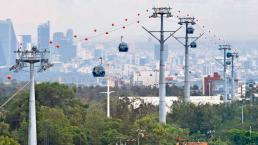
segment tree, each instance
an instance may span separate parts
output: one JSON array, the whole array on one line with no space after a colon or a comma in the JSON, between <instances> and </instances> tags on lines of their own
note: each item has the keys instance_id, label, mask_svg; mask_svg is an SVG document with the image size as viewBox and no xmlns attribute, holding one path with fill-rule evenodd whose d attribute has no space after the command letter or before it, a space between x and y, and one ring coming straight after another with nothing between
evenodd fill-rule
<instances>
[{"instance_id":1,"label":"tree","mask_svg":"<svg viewBox=\"0 0 258 145\"><path fill-rule=\"evenodd\" d=\"M214 140L209 142L209 145L229 145L229 142L228 141L224 141L219 138L220 139L216 139Z\"/></svg>"},{"instance_id":2,"label":"tree","mask_svg":"<svg viewBox=\"0 0 258 145\"><path fill-rule=\"evenodd\" d=\"M43 144L47 141L50 145L72 145L73 143L73 139L72 128L69 123L69 121L61 109L52 108L46 107L41 107L39 112L38 115L38 140L39 144Z\"/></svg>"},{"instance_id":3,"label":"tree","mask_svg":"<svg viewBox=\"0 0 258 145\"><path fill-rule=\"evenodd\" d=\"M104 130L102 134L101 141L102 144L107 145L115 144L119 142L119 140L123 140L127 138L126 136L121 133L122 121L119 119L106 119L105 121Z\"/></svg>"},{"instance_id":4,"label":"tree","mask_svg":"<svg viewBox=\"0 0 258 145\"><path fill-rule=\"evenodd\" d=\"M0 122L0 136L10 136L9 128L9 124L2 122Z\"/></svg>"},{"instance_id":5,"label":"tree","mask_svg":"<svg viewBox=\"0 0 258 145\"><path fill-rule=\"evenodd\" d=\"M19 145L15 140L9 137L1 136L0 137L0 145Z\"/></svg>"},{"instance_id":6,"label":"tree","mask_svg":"<svg viewBox=\"0 0 258 145\"><path fill-rule=\"evenodd\" d=\"M142 138L142 144L161 145L171 145L176 143L176 139L179 137L184 138L186 138L187 134L188 134L187 131L174 126L168 124L168 125L161 124L159 123L157 118L153 116L146 116L136 121L134 127L132 131L131 131L135 138L138 138L138 136L140 132L144 134Z\"/></svg>"},{"instance_id":7,"label":"tree","mask_svg":"<svg viewBox=\"0 0 258 145\"><path fill-rule=\"evenodd\" d=\"M88 130L89 132L89 144L92 145L100 145L101 143L101 138L102 134L100 134L104 131L105 125L106 114L104 112L101 106L102 105L92 103L92 104L87 111L85 126Z\"/></svg>"},{"instance_id":8,"label":"tree","mask_svg":"<svg viewBox=\"0 0 258 145\"><path fill-rule=\"evenodd\" d=\"M64 109L67 107L65 106L71 105L75 99L75 89L71 87L64 85L56 83L41 83L43 84L36 85L36 99L39 104L43 106L56 107L60 107Z\"/></svg>"},{"instance_id":9,"label":"tree","mask_svg":"<svg viewBox=\"0 0 258 145\"><path fill-rule=\"evenodd\" d=\"M230 137L234 144L238 145L239 144L254 144L258 143L258 132L253 131L250 135L250 132L248 131L237 129L232 129L228 131L228 133Z\"/></svg>"}]
</instances>

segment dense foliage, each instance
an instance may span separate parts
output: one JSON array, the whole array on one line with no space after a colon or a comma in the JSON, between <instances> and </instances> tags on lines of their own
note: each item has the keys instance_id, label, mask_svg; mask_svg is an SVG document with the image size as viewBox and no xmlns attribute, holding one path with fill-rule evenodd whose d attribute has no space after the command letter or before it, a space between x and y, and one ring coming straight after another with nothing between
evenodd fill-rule
<instances>
[{"instance_id":1,"label":"dense foliage","mask_svg":"<svg viewBox=\"0 0 258 145\"><path fill-rule=\"evenodd\" d=\"M258 144L258 104L254 102L245 103L244 108L244 123L241 125L241 102L227 104L213 105L195 105L183 102L175 102L171 108L171 112L167 117L168 125L158 124L158 107L144 102L138 107L134 107L132 102L126 96L132 93L137 95L148 96L151 92L154 96L157 88L144 88L136 87L126 91L125 88L112 88L118 92L116 95L125 96L123 100L116 97L111 97L111 119L106 118L106 100L105 95L97 93L105 90L100 87L81 87L77 89L75 87L63 85L56 83L43 83L36 86L37 122L37 134L38 144L43 145L104 145L115 144L120 142L134 145L139 141L141 145L174 145L178 141L207 141L212 145L231 145ZM28 111L28 90L25 90L17 96L6 106L0 112L0 145L14 145L18 144L27 145ZM0 104L2 104L11 93L14 88L9 86L10 90L3 85L1 87L1 97ZM181 88L171 87L169 91L178 93L182 92ZM145 91L153 89L153 92L149 91Z\"/></svg>"}]
</instances>

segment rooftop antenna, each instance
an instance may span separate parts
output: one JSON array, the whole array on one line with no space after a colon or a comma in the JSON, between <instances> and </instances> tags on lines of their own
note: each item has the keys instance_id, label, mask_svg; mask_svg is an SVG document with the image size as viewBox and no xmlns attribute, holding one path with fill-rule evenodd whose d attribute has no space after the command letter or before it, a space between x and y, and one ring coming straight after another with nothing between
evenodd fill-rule
<instances>
[{"instance_id":1,"label":"rooftop antenna","mask_svg":"<svg viewBox=\"0 0 258 145\"><path fill-rule=\"evenodd\" d=\"M39 67L38 72L40 72L44 71L53 66L53 64L49 63L49 61L47 57L46 59L46 54L51 53L45 49L45 50L42 51L37 49L36 45L31 48L31 50L23 50L20 48L16 51L13 52L17 54L16 63L10 69L10 71L18 72L26 67L30 67L30 88L29 107L29 117L28 136L28 145L37 145L37 141L36 122L36 113L35 94L35 70L34 72L35 67ZM39 63L40 64L36 66L37 63Z\"/></svg>"}]
</instances>

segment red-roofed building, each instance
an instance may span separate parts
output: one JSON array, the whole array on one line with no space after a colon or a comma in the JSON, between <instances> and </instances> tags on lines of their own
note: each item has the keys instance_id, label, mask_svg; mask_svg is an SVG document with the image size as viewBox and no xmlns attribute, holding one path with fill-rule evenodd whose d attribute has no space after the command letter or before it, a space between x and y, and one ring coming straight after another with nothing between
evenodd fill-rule
<instances>
[{"instance_id":1,"label":"red-roofed building","mask_svg":"<svg viewBox=\"0 0 258 145\"><path fill-rule=\"evenodd\" d=\"M215 72L213 75L213 76L208 75L208 76L204 78L204 95L210 96L214 95L214 89L216 82L221 81L221 76L217 73L219 72Z\"/></svg>"}]
</instances>

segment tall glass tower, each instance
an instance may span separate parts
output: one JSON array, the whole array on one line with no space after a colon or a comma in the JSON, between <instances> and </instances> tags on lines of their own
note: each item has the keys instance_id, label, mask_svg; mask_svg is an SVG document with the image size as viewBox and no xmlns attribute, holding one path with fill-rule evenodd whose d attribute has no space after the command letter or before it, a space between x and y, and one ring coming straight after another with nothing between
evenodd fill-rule
<instances>
[{"instance_id":1,"label":"tall glass tower","mask_svg":"<svg viewBox=\"0 0 258 145\"><path fill-rule=\"evenodd\" d=\"M16 49L17 45L17 42L15 33L11 19L7 19L5 20L0 20L0 66L11 66L14 62L15 58L15 54L13 53Z\"/></svg>"},{"instance_id":2,"label":"tall glass tower","mask_svg":"<svg viewBox=\"0 0 258 145\"><path fill-rule=\"evenodd\" d=\"M38 35L38 48L41 50L45 49L49 49L50 47L49 43L50 39L50 23L49 21L45 23L39 25L37 29Z\"/></svg>"}]
</instances>

